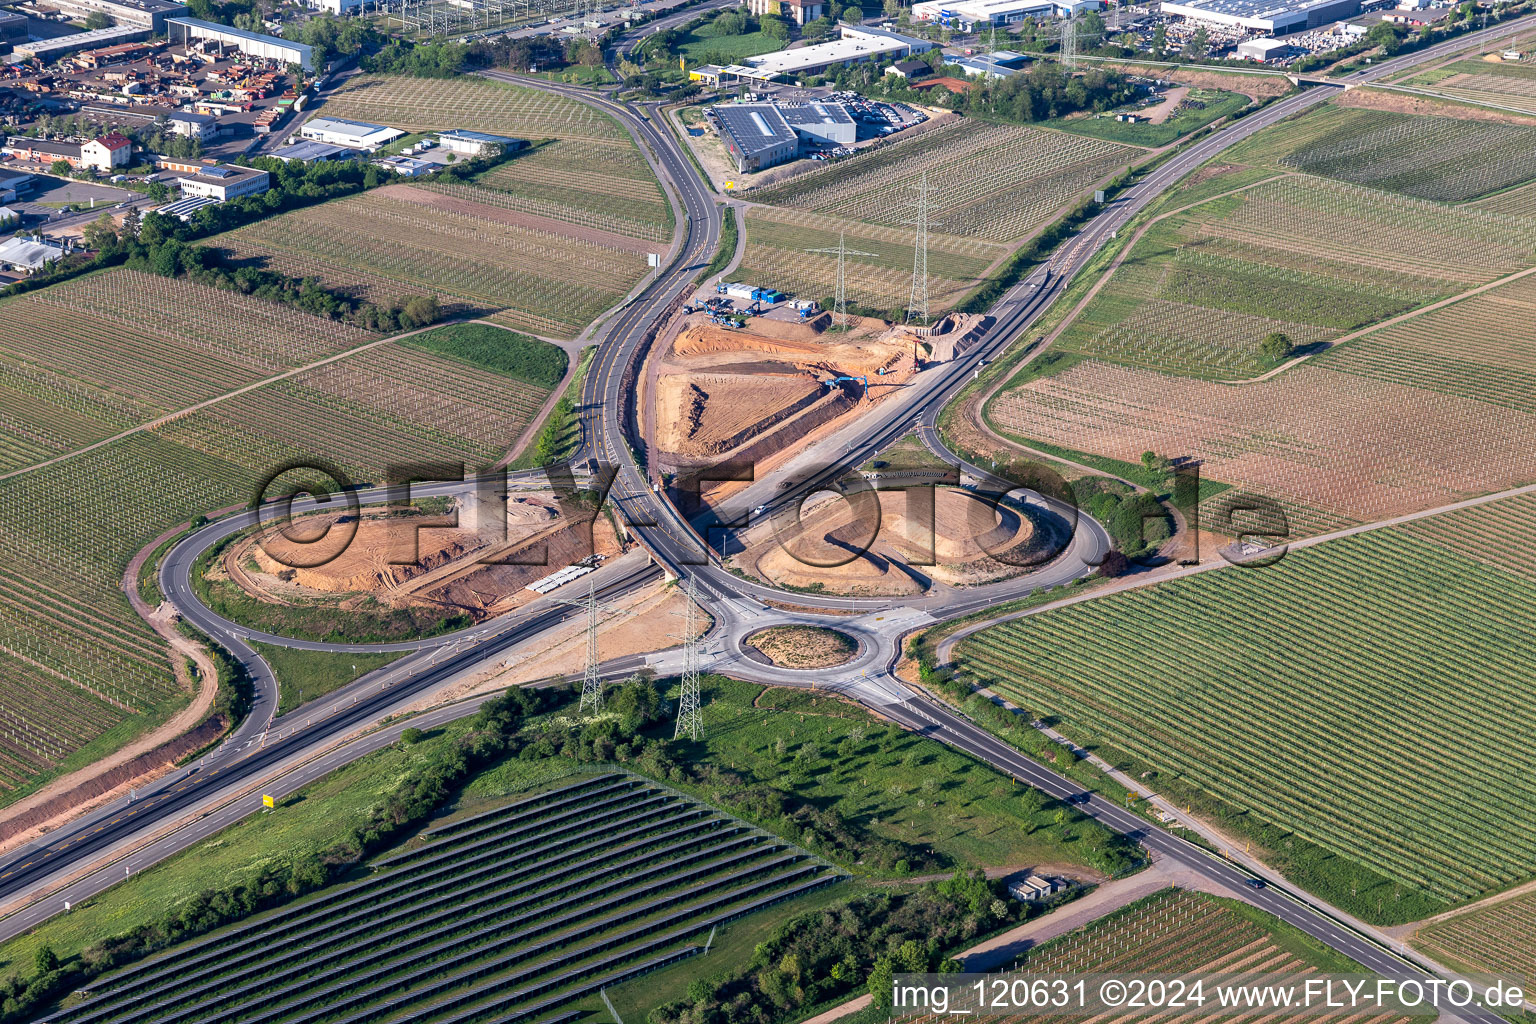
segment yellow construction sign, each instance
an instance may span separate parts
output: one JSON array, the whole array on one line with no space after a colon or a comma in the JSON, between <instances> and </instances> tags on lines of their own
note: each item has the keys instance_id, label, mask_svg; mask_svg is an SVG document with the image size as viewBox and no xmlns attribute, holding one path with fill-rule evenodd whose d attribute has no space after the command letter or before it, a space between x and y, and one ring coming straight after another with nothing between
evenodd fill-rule
<instances>
[{"instance_id":1,"label":"yellow construction sign","mask_svg":"<svg viewBox=\"0 0 1536 1024\"><path fill-rule=\"evenodd\" d=\"M263 795L262 800L264 807L268 809L271 809L275 807L275 799L270 795Z\"/></svg>"},{"instance_id":2,"label":"yellow construction sign","mask_svg":"<svg viewBox=\"0 0 1536 1024\"><path fill-rule=\"evenodd\" d=\"M735 185L734 181L726 181L723 186L728 190L733 190Z\"/></svg>"}]
</instances>

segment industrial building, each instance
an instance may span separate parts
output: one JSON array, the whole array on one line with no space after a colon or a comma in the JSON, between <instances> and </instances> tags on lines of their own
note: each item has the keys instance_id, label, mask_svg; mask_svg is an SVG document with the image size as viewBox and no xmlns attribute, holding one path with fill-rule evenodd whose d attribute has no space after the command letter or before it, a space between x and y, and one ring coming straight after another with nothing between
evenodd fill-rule
<instances>
[{"instance_id":1,"label":"industrial building","mask_svg":"<svg viewBox=\"0 0 1536 1024\"><path fill-rule=\"evenodd\" d=\"M1236 46L1236 53L1240 57L1264 62L1291 56L1301 52L1296 46L1272 38L1262 37L1241 42Z\"/></svg>"},{"instance_id":2,"label":"industrial building","mask_svg":"<svg viewBox=\"0 0 1536 1024\"><path fill-rule=\"evenodd\" d=\"M1162 3L1161 11L1165 15L1235 29L1259 32L1271 36L1288 34L1311 29L1359 14L1361 6L1360 0L1187 0L1179 2Z\"/></svg>"},{"instance_id":3,"label":"industrial building","mask_svg":"<svg viewBox=\"0 0 1536 1024\"><path fill-rule=\"evenodd\" d=\"M748 173L765 169L794 158L799 152L800 138L773 104L741 104L716 107L710 112L729 153L736 163L739 172Z\"/></svg>"},{"instance_id":4,"label":"industrial building","mask_svg":"<svg viewBox=\"0 0 1536 1024\"><path fill-rule=\"evenodd\" d=\"M745 58L742 65L720 69L726 74L738 67L749 69L749 73L733 75L737 78L768 81L781 76L806 77L824 74L828 71L856 63L873 60L893 61L928 51L937 45L932 42L873 27L840 24L840 39L822 43Z\"/></svg>"},{"instance_id":5,"label":"industrial building","mask_svg":"<svg viewBox=\"0 0 1536 1024\"><path fill-rule=\"evenodd\" d=\"M26 15L10 11L0 12L0 41L9 42L17 42L24 41L28 34L28 20Z\"/></svg>"},{"instance_id":6,"label":"industrial building","mask_svg":"<svg viewBox=\"0 0 1536 1024\"><path fill-rule=\"evenodd\" d=\"M512 137L465 130L452 130L438 133L438 139L444 149L458 154L478 157L495 151L512 152L522 148L525 144L524 140Z\"/></svg>"},{"instance_id":7,"label":"industrial building","mask_svg":"<svg viewBox=\"0 0 1536 1024\"><path fill-rule=\"evenodd\" d=\"M784 119L803 141L846 146L852 146L857 140L857 123L843 104L830 102L810 102L795 104L782 104L777 107Z\"/></svg>"},{"instance_id":8,"label":"industrial building","mask_svg":"<svg viewBox=\"0 0 1536 1024\"><path fill-rule=\"evenodd\" d=\"M217 136L219 131L217 119L211 115L182 111L175 111L165 116L166 127L173 133L202 141L207 141Z\"/></svg>"},{"instance_id":9,"label":"industrial building","mask_svg":"<svg viewBox=\"0 0 1536 1024\"><path fill-rule=\"evenodd\" d=\"M0 244L0 265L29 274L43 267L48 263L62 258L65 253L60 246L37 239L18 237L9 238Z\"/></svg>"},{"instance_id":10,"label":"industrial building","mask_svg":"<svg viewBox=\"0 0 1536 1024\"><path fill-rule=\"evenodd\" d=\"M341 146L307 139L278 148L269 154L274 158L310 164L324 161L353 158L357 152Z\"/></svg>"},{"instance_id":11,"label":"industrial building","mask_svg":"<svg viewBox=\"0 0 1536 1024\"><path fill-rule=\"evenodd\" d=\"M259 194L269 189L269 174L265 171L233 165L221 164L202 167L177 179L183 197L208 197L221 202L247 195Z\"/></svg>"},{"instance_id":12,"label":"industrial building","mask_svg":"<svg viewBox=\"0 0 1536 1024\"><path fill-rule=\"evenodd\" d=\"M406 132L386 126L338 118L319 116L305 122L299 130L299 137L352 149L373 150L403 136Z\"/></svg>"},{"instance_id":13,"label":"industrial building","mask_svg":"<svg viewBox=\"0 0 1536 1024\"><path fill-rule=\"evenodd\" d=\"M769 103L729 104L717 106L710 111L729 153L736 162L738 171L745 173L764 169L797 157L806 145L852 145L856 139L857 123L843 104L831 102L813 102L800 104L775 104Z\"/></svg>"},{"instance_id":14,"label":"industrial building","mask_svg":"<svg viewBox=\"0 0 1536 1024\"><path fill-rule=\"evenodd\" d=\"M110 16L119 26L131 26L149 29L154 34L164 34L167 19L186 14L185 4L171 0L50 0L51 5L83 18L96 11Z\"/></svg>"},{"instance_id":15,"label":"industrial building","mask_svg":"<svg viewBox=\"0 0 1536 1024\"><path fill-rule=\"evenodd\" d=\"M128 165L131 154L131 140L115 132L83 143L52 140L43 140L20 136L10 136L0 150L19 159L49 164L61 159L76 168L85 167L109 172L115 168ZM26 176L28 183L32 176Z\"/></svg>"},{"instance_id":16,"label":"industrial building","mask_svg":"<svg viewBox=\"0 0 1536 1024\"><path fill-rule=\"evenodd\" d=\"M400 176L413 178L437 170L440 165L413 157L400 155L380 158L374 161L375 164Z\"/></svg>"},{"instance_id":17,"label":"industrial building","mask_svg":"<svg viewBox=\"0 0 1536 1024\"><path fill-rule=\"evenodd\" d=\"M0 202L8 203L16 201L22 194L30 191L35 183L35 176L31 174L0 175Z\"/></svg>"},{"instance_id":18,"label":"industrial building","mask_svg":"<svg viewBox=\"0 0 1536 1024\"><path fill-rule=\"evenodd\" d=\"M222 46L231 46L248 55L298 65L305 70L312 72L319 70L315 67L312 47L273 36L251 32L193 18L175 17L165 19L166 30L171 42L187 43L194 39L216 41Z\"/></svg>"},{"instance_id":19,"label":"industrial building","mask_svg":"<svg viewBox=\"0 0 1536 1024\"><path fill-rule=\"evenodd\" d=\"M1068 16L1103 9L1102 0L919 0L912 5L911 17L915 21L929 22L968 32L979 26L1004 25L1022 22L1026 17L1038 19Z\"/></svg>"},{"instance_id":20,"label":"industrial building","mask_svg":"<svg viewBox=\"0 0 1536 1024\"><path fill-rule=\"evenodd\" d=\"M45 39L15 43L12 51L19 56L36 58L44 63L51 63L72 53L95 50L102 47L146 41L151 36L152 30L146 26L129 24Z\"/></svg>"},{"instance_id":21,"label":"industrial building","mask_svg":"<svg viewBox=\"0 0 1536 1024\"><path fill-rule=\"evenodd\" d=\"M808 22L822 18L826 13L826 8L822 0L748 0L749 11L755 16L760 17L767 15L781 14L790 18L798 25L803 26Z\"/></svg>"}]
</instances>

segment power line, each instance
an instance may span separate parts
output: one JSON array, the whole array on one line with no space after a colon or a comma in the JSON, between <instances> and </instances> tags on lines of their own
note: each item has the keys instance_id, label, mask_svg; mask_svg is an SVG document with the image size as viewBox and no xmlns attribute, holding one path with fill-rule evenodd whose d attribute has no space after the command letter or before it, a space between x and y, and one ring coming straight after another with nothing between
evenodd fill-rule
<instances>
[{"instance_id":1,"label":"power line","mask_svg":"<svg viewBox=\"0 0 1536 1024\"><path fill-rule=\"evenodd\" d=\"M852 318L846 313L846 256L851 255L873 257L878 257L878 254L848 249L846 245L846 231L840 231L839 244L836 248L821 248L804 250L808 253L819 254L835 254L837 258L833 326L850 326Z\"/></svg>"},{"instance_id":2,"label":"power line","mask_svg":"<svg viewBox=\"0 0 1536 1024\"><path fill-rule=\"evenodd\" d=\"M906 322L910 323L915 318L920 320L923 326L927 326L929 319L929 300L927 263L928 235L928 178L925 170L920 178L914 249L913 276L907 312Z\"/></svg>"}]
</instances>

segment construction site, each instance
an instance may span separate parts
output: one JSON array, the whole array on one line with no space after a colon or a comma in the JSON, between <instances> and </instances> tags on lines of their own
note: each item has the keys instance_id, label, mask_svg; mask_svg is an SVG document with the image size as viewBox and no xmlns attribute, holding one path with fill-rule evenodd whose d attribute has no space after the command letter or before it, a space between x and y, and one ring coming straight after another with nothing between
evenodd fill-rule
<instances>
[{"instance_id":1,"label":"construction site","mask_svg":"<svg viewBox=\"0 0 1536 1024\"><path fill-rule=\"evenodd\" d=\"M910 384L918 369L951 355L955 341L973 326L960 318L948 318L931 328L887 324L879 319L847 316L843 324L834 324L834 313L822 311L803 317L786 305L784 313L732 320L708 309L684 314L659 341L640 376L639 403L643 433L653 454L655 471L664 478L725 461L750 461L762 471L798 449L849 424Z\"/></svg>"},{"instance_id":2,"label":"construction site","mask_svg":"<svg viewBox=\"0 0 1536 1024\"><path fill-rule=\"evenodd\" d=\"M814 496L801 507L797 518L792 509L759 522L740 536L742 548L730 556L730 566L779 587L850 596L913 596L941 588L992 583L1022 575L1061 547L1053 516L1040 517L1033 506L1013 501L997 502L958 487L930 485L913 480L911 485L878 490L867 497L850 500L828 493ZM866 504L878 499L878 519Z\"/></svg>"},{"instance_id":3,"label":"construction site","mask_svg":"<svg viewBox=\"0 0 1536 1024\"><path fill-rule=\"evenodd\" d=\"M386 508L366 509L356 516L332 513L303 517L294 524L306 533L327 526L357 530L350 544L336 558L315 567L294 567L288 563L300 561L302 547L276 533L252 533L227 547L208 579L223 576L259 602L300 607L327 604L344 611L375 603L393 608L422 607L481 620L513 610L628 549L609 517L585 507L563 510L550 491L511 494L506 501L506 537L483 519L495 509L480 509L474 496L455 500L456 528L430 525L453 517L404 515Z\"/></svg>"}]
</instances>

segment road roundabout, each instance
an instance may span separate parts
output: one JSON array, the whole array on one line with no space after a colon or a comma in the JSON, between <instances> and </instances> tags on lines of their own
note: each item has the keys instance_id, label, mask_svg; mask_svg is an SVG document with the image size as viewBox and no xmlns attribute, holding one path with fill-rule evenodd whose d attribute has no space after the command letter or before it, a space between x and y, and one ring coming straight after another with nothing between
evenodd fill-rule
<instances>
[{"instance_id":1,"label":"road roundabout","mask_svg":"<svg viewBox=\"0 0 1536 1024\"><path fill-rule=\"evenodd\" d=\"M938 413L980 368L1022 335L1082 267L1157 197L1223 149L1335 92L1328 86L1305 89L1225 125L1171 155L1099 210L1042 265L1002 293L975 343L951 362L925 369L898 398L827 445L811 445L763 478L746 484L710 517L689 521L653 483L629 446L629 374L636 358L715 252L720 236L719 206L657 114L588 92L495 72L491 75L577 97L615 117L641 142L681 207L676 257L597 331L598 352L582 393L584 438L574 464L600 463L616 469L610 499L651 558L615 559L587 577L600 597L618 595L666 576L690 580L713 622L709 638L717 652L706 668L758 682L832 687L902 725L946 742L1055 797L1074 800L1083 811L1212 882L1240 892L1251 873L1103 800L1015 751L949 708L897 680L891 673L902 638L917 628L979 611L1087 576L1107 549L1108 539L1099 525L1049 498L1037 498L1044 513L1077 519L1070 541L1055 559L1016 579L892 596L839 596L783 590L723 569L705 542L716 523L739 521L761 506L769 516L838 479L914 429L930 450L949 456L935 430ZM403 725L393 717L472 670L580 613L542 598L459 631L389 644L334 644L255 631L214 613L198 599L191 574L200 555L255 523L250 510L208 523L173 545L158 569L162 593L183 617L246 664L257 684L256 710L235 734L201 763L176 771L134 799L110 804L14 852L0 867L0 895L14 907L0 933L13 936L143 866L153 864L251 811L263 787L288 792L394 739ZM326 651L404 653L405 657L281 718L274 717L277 685L250 642ZM1424 972L1320 901L1289 890L1273 876L1269 887L1245 892L1247 899L1375 971L1400 976ZM842 664L808 670L762 663L743 646L766 629L792 626L837 631L857 643L857 651ZM645 665L671 675L683 665L676 649L603 663L603 676L619 679ZM1431 47L1351 76L1348 84L1360 84L1451 51ZM416 721L437 723L474 712L476 700L429 710ZM469 485L454 482L417 485L412 496L439 497L463 494ZM962 480L984 490L988 474L961 464ZM364 503L390 497L377 487L356 495Z\"/></svg>"}]
</instances>

